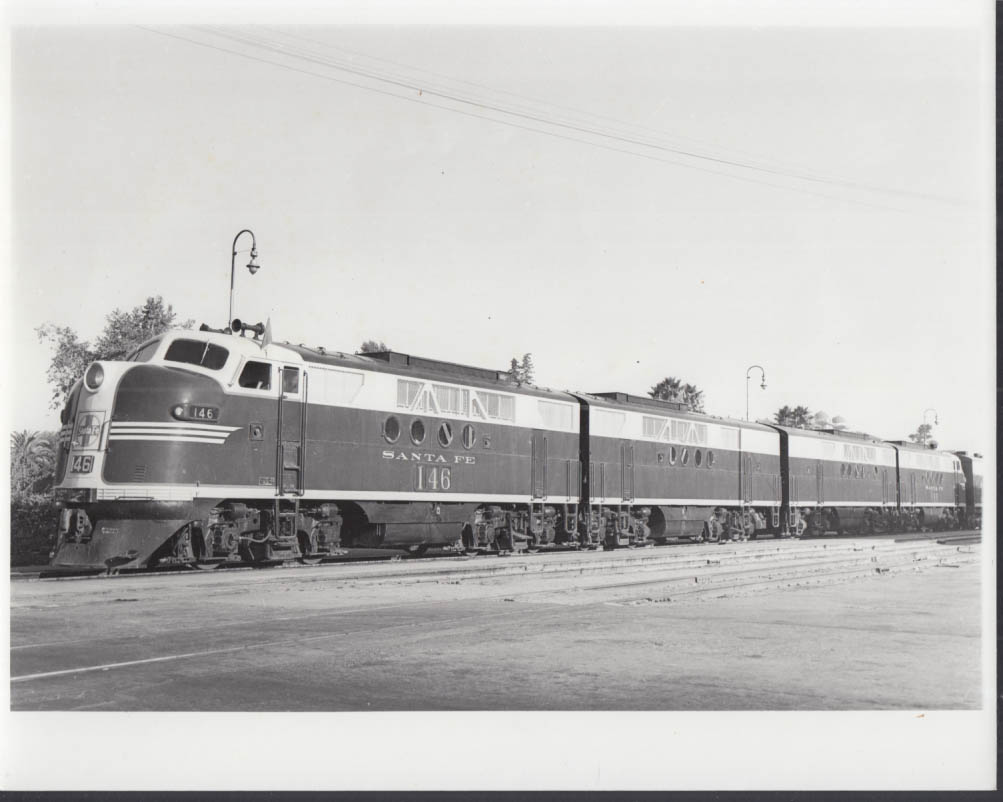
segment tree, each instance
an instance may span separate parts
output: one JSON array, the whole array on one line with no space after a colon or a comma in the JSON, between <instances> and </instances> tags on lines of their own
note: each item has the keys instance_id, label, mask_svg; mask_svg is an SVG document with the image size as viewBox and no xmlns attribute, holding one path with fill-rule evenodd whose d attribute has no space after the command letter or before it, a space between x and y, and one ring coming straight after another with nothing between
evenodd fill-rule
<instances>
[{"instance_id":1,"label":"tree","mask_svg":"<svg viewBox=\"0 0 1003 802\"><path fill-rule=\"evenodd\" d=\"M383 352L390 350L388 346L381 340L368 339L361 344L359 351L361 354Z\"/></svg>"},{"instance_id":2,"label":"tree","mask_svg":"<svg viewBox=\"0 0 1003 802\"><path fill-rule=\"evenodd\" d=\"M107 315L104 329L93 346L88 341L82 341L72 328L49 323L35 329L41 342L49 342L53 349L53 355L47 374L53 393L50 407L57 408L63 404L73 385L91 362L98 360L121 359L137 346L170 328L191 328L194 323L191 319L178 324L172 305L165 305L162 296L148 297L145 303L126 312L116 308Z\"/></svg>"},{"instance_id":3,"label":"tree","mask_svg":"<svg viewBox=\"0 0 1003 802\"><path fill-rule=\"evenodd\" d=\"M682 393L682 382L678 379L674 377L666 377L650 389L649 394L653 399L672 401L678 401Z\"/></svg>"},{"instance_id":4,"label":"tree","mask_svg":"<svg viewBox=\"0 0 1003 802\"><path fill-rule=\"evenodd\" d=\"M652 387L648 394L654 399L672 401L683 404L690 410L696 412L704 412L704 406L703 391L699 390L695 385L683 382L675 377L666 377Z\"/></svg>"},{"instance_id":5,"label":"tree","mask_svg":"<svg viewBox=\"0 0 1003 802\"><path fill-rule=\"evenodd\" d=\"M522 376L522 381L526 383L533 383L535 368L533 362L531 353L524 353L521 364Z\"/></svg>"},{"instance_id":6,"label":"tree","mask_svg":"<svg viewBox=\"0 0 1003 802\"><path fill-rule=\"evenodd\" d=\"M917 444L926 445L931 439L932 429L932 425L924 423L918 427L917 431L908 435L909 439Z\"/></svg>"},{"instance_id":7,"label":"tree","mask_svg":"<svg viewBox=\"0 0 1003 802\"><path fill-rule=\"evenodd\" d=\"M50 402L50 408L57 408L63 405L73 385L90 363L97 359L97 353L90 348L89 343L80 341L75 331L68 327L58 327L52 324L46 324L35 329L42 342L49 341L53 348L53 355L47 373L48 382L53 386L53 393Z\"/></svg>"},{"instance_id":8,"label":"tree","mask_svg":"<svg viewBox=\"0 0 1003 802\"><path fill-rule=\"evenodd\" d=\"M694 385L687 383L683 387L683 392L682 399L684 404L693 412L704 412L704 407L703 392Z\"/></svg>"},{"instance_id":9,"label":"tree","mask_svg":"<svg viewBox=\"0 0 1003 802\"><path fill-rule=\"evenodd\" d=\"M519 384L528 383L532 383L534 376L534 367L531 353L525 353L521 361L514 357L510 360L510 366L508 373L511 378Z\"/></svg>"},{"instance_id":10,"label":"tree","mask_svg":"<svg viewBox=\"0 0 1003 802\"><path fill-rule=\"evenodd\" d=\"M144 304L126 312L116 309L107 315L105 328L94 346L99 359L110 359L123 358L137 346L171 328L191 328L194 321L188 320L178 324L172 305L165 305L162 296L148 297Z\"/></svg>"},{"instance_id":11,"label":"tree","mask_svg":"<svg viewBox=\"0 0 1003 802\"><path fill-rule=\"evenodd\" d=\"M802 405L792 408L786 405L778 410L774 416L774 421L779 425L805 429L812 425L814 418L808 407Z\"/></svg>"},{"instance_id":12,"label":"tree","mask_svg":"<svg viewBox=\"0 0 1003 802\"><path fill-rule=\"evenodd\" d=\"M23 430L12 433L10 437L10 484L12 496L33 492L35 493L47 491L53 485L56 456L53 444L57 439L57 435L47 432Z\"/></svg>"}]
</instances>

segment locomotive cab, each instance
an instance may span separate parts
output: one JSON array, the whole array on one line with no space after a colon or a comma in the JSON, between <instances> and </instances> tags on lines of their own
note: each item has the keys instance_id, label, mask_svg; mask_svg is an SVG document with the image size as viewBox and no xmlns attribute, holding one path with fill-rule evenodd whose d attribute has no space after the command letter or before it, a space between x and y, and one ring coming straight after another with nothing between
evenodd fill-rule
<instances>
[{"instance_id":1,"label":"locomotive cab","mask_svg":"<svg viewBox=\"0 0 1003 802\"><path fill-rule=\"evenodd\" d=\"M237 466L256 436L263 440L268 415L252 412L249 406L266 403L272 419L280 397L299 399L302 358L285 347L217 332L174 330L147 341L120 361L104 360L93 363L73 388L63 411L55 490L63 508L51 564L54 569L99 570L146 566L162 543L193 520L203 519L216 500L200 498L199 484L241 484L247 479ZM249 431L238 446L238 432Z\"/></svg>"}]
</instances>

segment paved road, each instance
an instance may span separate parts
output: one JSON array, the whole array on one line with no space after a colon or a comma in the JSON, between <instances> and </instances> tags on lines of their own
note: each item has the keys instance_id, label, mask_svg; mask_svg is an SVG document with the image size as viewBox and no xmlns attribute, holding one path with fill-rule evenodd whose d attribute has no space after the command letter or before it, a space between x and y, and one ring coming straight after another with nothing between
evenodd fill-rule
<instances>
[{"instance_id":1,"label":"paved road","mask_svg":"<svg viewBox=\"0 0 1003 802\"><path fill-rule=\"evenodd\" d=\"M203 711L482 710L844 710L910 708L973 709L980 706L979 565L975 562L879 576L835 585L685 603L619 604L568 579L564 599L550 583L542 594L532 577L441 578L422 582L339 577L337 567L309 569L61 582L12 582L11 692L13 710L199 710Z\"/></svg>"}]
</instances>

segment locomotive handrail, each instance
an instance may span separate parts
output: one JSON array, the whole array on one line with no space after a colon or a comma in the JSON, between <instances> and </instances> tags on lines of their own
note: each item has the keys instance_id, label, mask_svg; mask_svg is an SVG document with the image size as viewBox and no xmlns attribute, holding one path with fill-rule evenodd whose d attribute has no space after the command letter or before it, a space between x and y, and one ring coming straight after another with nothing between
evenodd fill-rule
<instances>
[{"instance_id":1,"label":"locomotive handrail","mask_svg":"<svg viewBox=\"0 0 1003 802\"><path fill-rule=\"evenodd\" d=\"M308 415L308 374L306 370L302 370L302 377L301 406L301 419L300 442L299 465L298 475L299 479L299 495L305 495L306 456L307 452L306 448Z\"/></svg>"},{"instance_id":2,"label":"locomotive handrail","mask_svg":"<svg viewBox=\"0 0 1003 802\"><path fill-rule=\"evenodd\" d=\"M284 366L278 366L277 373L278 397L276 441L276 496L284 496L284 460L283 421L283 404L285 396L283 377Z\"/></svg>"}]
</instances>

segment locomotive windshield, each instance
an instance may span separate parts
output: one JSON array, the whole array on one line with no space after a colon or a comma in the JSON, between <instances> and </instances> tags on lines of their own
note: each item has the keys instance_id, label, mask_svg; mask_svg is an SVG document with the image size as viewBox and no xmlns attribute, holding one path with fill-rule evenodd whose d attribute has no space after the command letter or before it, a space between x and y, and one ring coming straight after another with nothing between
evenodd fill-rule
<instances>
[{"instance_id":1,"label":"locomotive windshield","mask_svg":"<svg viewBox=\"0 0 1003 802\"><path fill-rule=\"evenodd\" d=\"M178 339L171 344L164 356L164 360L196 365L217 371L222 368L226 362L229 354L227 349L208 342L186 339Z\"/></svg>"},{"instance_id":2,"label":"locomotive windshield","mask_svg":"<svg viewBox=\"0 0 1003 802\"><path fill-rule=\"evenodd\" d=\"M160 343L160 339L156 339L143 345L134 351L127 357L126 361L137 362L144 362L149 361Z\"/></svg>"}]
</instances>

